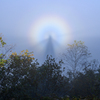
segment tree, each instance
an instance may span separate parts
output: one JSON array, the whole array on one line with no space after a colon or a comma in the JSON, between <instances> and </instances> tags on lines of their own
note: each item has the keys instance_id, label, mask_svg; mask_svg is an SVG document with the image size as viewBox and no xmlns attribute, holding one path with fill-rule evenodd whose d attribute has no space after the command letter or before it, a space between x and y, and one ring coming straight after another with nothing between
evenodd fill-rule
<instances>
[{"instance_id":1,"label":"tree","mask_svg":"<svg viewBox=\"0 0 100 100\"><path fill-rule=\"evenodd\" d=\"M82 68L82 64L83 66L86 62L88 57L90 57L90 53L91 54L88 49L87 46L84 45L84 42L78 41L76 41L76 39L72 45L68 44L68 48L67 48L65 53L63 53L63 57L65 61L67 67L69 71L72 71L74 75L74 77L77 72L78 71Z\"/></svg>"},{"instance_id":2,"label":"tree","mask_svg":"<svg viewBox=\"0 0 100 100\"><path fill-rule=\"evenodd\" d=\"M5 41L3 40L3 36L4 35L0 34L0 67L3 67L7 62L7 58L8 60L7 56L8 58L7 53L10 52L11 52L14 46L10 45L7 45Z\"/></svg>"},{"instance_id":3,"label":"tree","mask_svg":"<svg viewBox=\"0 0 100 100\"><path fill-rule=\"evenodd\" d=\"M1 84L3 87L1 92L0 90L0 97L1 97L0 99L4 99L2 100L6 99L11 98L13 97L19 99L17 100L22 99L23 99L23 100L30 97L31 98L33 94L32 89L31 90L33 81L32 79L34 79L34 76L36 72L36 65L34 61L33 63L34 59L32 52L28 52L28 50L25 50L24 52L24 50L18 55L16 52L11 54L10 56L9 63L6 67L5 66L1 68L5 68L5 70L3 71L5 71L4 75L5 73L5 78L2 78L1 80Z\"/></svg>"},{"instance_id":4,"label":"tree","mask_svg":"<svg viewBox=\"0 0 100 100\"><path fill-rule=\"evenodd\" d=\"M98 62L95 61L97 60L92 60L91 62L86 65L82 72L79 72L77 76L72 80L73 87L71 91L70 92L70 96L74 96L73 95L77 97L79 96L84 97L91 96L89 97L97 96L95 97L100 97L99 95L100 93L100 84L98 84L99 82L98 78L99 80L100 77L100 73L98 73L99 67Z\"/></svg>"},{"instance_id":5,"label":"tree","mask_svg":"<svg viewBox=\"0 0 100 100\"><path fill-rule=\"evenodd\" d=\"M56 59L51 57L53 56L48 56L47 54L47 57L44 63L41 67L39 67L37 71L38 71L37 76L38 74L37 78L37 82L36 80L37 84L37 91L36 89L37 94L40 94L40 96L45 96L52 97L56 95L56 96L60 97L64 95L68 92L68 84L69 86L68 81L68 79L66 77L62 76L62 72L64 71L61 70L61 66L63 62L61 61L60 60L58 64L55 60Z\"/></svg>"},{"instance_id":6,"label":"tree","mask_svg":"<svg viewBox=\"0 0 100 100\"><path fill-rule=\"evenodd\" d=\"M19 55L15 52L16 53L12 53L12 51L11 51L13 47L14 46L6 45L6 44L3 39L2 36L2 34L0 34L0 100L7 100L13 97L15 97L19 98L18 100L21 98L27 98L34 94L31 92L29 92L33 89L30 89L32 85L35 73L36 73L36 68L37 62L32 62L34 61L34 57L33 56L35 55L31 54L34 52L28 52L28 50L22 51L21 52ZM7 53L9 53L10 51L10 55L8 57ZM28 80L32 80L31 82ZM31 72L31 76L30 74Z\"/></svg>"}]
</instances>

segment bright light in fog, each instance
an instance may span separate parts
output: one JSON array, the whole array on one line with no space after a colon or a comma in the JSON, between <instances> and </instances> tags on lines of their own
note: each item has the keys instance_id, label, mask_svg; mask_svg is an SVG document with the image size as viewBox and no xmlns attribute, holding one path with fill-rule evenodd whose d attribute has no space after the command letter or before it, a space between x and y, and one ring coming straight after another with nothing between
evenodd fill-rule
<instances>
[{"instance_id":1,"label":"bright light in fog","mask_svg":"<svg viewBox=\"0 0 100 100\"><path fill-rule=\"evenodd\" d=\"M69 26L67 25L65 20L60 17L51 15L46 15L44 16L43 16L37 19L33 24L31 28L29 38L32 45L36 45L36 44L41 42L42 41L46 39L48 39L49 35L50 36L61 45L63 45L69 42L71 38L71 36L70 38L71 34ZM41 44L40 46L42 46Z\"/></svg>"}]
</instances>

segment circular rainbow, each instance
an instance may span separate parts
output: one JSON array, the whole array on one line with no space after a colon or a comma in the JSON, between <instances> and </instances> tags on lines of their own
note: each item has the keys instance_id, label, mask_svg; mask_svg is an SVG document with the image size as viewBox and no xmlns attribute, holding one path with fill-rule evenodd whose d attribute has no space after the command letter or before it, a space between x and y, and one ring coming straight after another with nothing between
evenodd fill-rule
<instances>
[{"instance_id":1,"label":"circular rainbow","mask_svg":"<svg viewBox=\"0 0 100 100\"><path fill-rule=\"evenodd\" d=\"M67 25L66 20L65 20L62 18L55 15L46 15L44 16L43 16L34 21L32 26L31 27L29 34L29 39L32 45L37 45L35 44L42 43L40 42L49 38L50 35L56 42L57 42L61 45L64 45L65 44L66 46L71 39L71 31L69 26ZM42 44L39 46L42 47Z\"/></svg>"}]
</instances>

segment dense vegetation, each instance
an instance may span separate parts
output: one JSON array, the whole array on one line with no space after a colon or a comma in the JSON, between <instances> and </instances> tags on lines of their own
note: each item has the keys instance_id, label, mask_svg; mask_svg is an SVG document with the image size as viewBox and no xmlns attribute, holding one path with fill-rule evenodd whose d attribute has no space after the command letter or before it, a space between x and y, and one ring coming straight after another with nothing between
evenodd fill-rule
<instances>
[{"instance_id":1,"label":"dense vegetation","mask_svg":"<svg viewBox=\"0 0 100 100\"><path fill-rule=\"evenodd\" d=\"M69 98L74 100L78 100L75 98L85 98L93 100L93 97L95 100L100 98L100 67L99 63L95 60L89 61L87 58L91 55L89 52L87 47L80 40L79 42L75 41L74 40L74 44L70 45L69 44L67 50L66 48L67 53L62 54L63 59L57 63L53 57L48 55L47 56L45 61L44 64L43 64L39 66L39 63L36 61L32 52L28 52L28 50L22 50L20 54L14 53L11 50L12 48L13 47L6 48L5 53L1 53L0 56L0 100L49 100L59 100L69 100ZM7 46L5 42L3 41L2 36L0 37L1 49L2 49L6 47ZM11 51L11 54L8 57L7 54L9 52ZM62 70L62 66L63 64L64 68ZM62 74L65 73L67 74Z\"/></svg>"}]
</instances>

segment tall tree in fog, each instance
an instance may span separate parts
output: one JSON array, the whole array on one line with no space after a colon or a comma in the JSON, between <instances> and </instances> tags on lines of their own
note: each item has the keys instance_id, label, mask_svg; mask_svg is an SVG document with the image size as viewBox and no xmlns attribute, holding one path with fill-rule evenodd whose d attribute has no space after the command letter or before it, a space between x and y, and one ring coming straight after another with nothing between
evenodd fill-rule
<instances>
[{"instance_id":1,"label":"tall tree in fog","mask_svg":"<svg viewBox=\"0 0 100 100\"><path fill-rule=\"evenodd\" d=\"M78 41L75 40L73 44L72 45L68 44L68 46L66 50L67 51L63 53L63 57L65 61L66 65L70 71L71 70L75 75L77 71L81 69L79 68L82 68L82 64L83 66L86 62L88 57L90 57L91 54L88 49L87 46L84 45L84 42Z\"/></svg>"}]
</instances>

